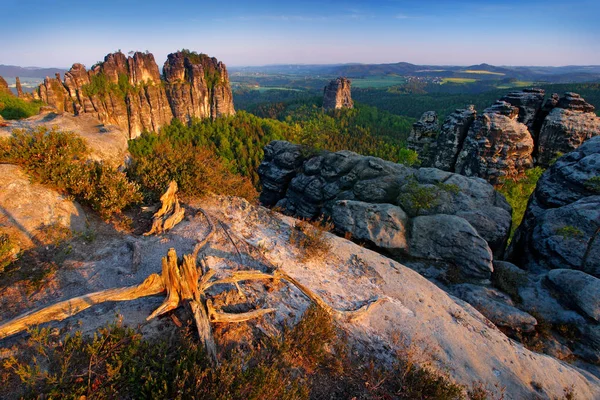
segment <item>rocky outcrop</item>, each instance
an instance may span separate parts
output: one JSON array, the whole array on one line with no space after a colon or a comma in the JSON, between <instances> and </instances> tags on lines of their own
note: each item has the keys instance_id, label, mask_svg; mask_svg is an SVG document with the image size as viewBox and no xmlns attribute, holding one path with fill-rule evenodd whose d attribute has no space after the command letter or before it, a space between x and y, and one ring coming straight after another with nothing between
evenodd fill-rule
<instances>
[{"instance_id":1,"label":"rocky outcrop","mask_svg":"<svg viewBox=\"0 0 600 400\"><path fill-rule=\"evenodd\" d=\"M66 197L59 194L51 189L40 184L31 183L30 179L20 167L8 164L0 164L0 226L6 226L13 229L21 245L27 247L33 245L48 244L45 240L43 233L45 229L66 229L76 232L83 232L86 228L86 215L79 205Z\"/></svg>"},{"instance_id":2,"label":"rocky outcrop","mask_svg":"<svg viewBox=\"0 0 600 400\"><path fill-rule=\"evenodd\" d=\"M169 54L163 68L168 98L175 117L185 122L189 121L193 118L214 118L224 115L231 115L235 113L233 106L232 95L229 83L228 73L224 64L206 55L182 51L175 53Z\"/></svg>"},{"instance_id":3,"label":"rocky outcrop","mask_svg":"<svg viewBox=\"0 0 600 400\"><path fill-rule=\"evenodd\" d=\"M500 99L518 108L519 112L518 117L518 121L523 124L526 125L530 132L534 131L534 125L539 113L541 110L545 95L545 90L534 88L529 89L524 89L520 91L511 92Z\"/></svg>"},{"instance_id":4,"label":"rocky outcrop","mask_svg":"<svg viewBox=\"0 0 600 400\"><path fill-rule=\"evenodd\" d=\"M454 171L459 152L462 148L469 129L476 117L476 112L473 105L469 105L464 109L458 109L447 117L442 126L439 134L437 138L436 150L434 156L433 167L447 171Z\"/></svg>"},{"instance_id":5,"label":"rocky outcrop","mask_svg":"<svg viewBox=\"0 0 600 400\"><path fill-rule=\"evenodd\" d=\"M439 126L437 113L433 111L429 111L424 113L418 121L414 123L410 134L407 141L408 148L417 152L421 166L426 167L430 167L437 152L438 135L440 130Z\"/></svg>"},{"instance_id":6,"label":"rocky outcrop","mask_svg":"<svg viewBox=\"0 0 600 400\"><path fill-rule=\"evenodd\" d=\"M346 78L340 77L331 81L324 89L323 107L326 111L345 108L353 108L353 103L351 95L351 81Z\"/></svg>"},{"instance_id":7,"label":"rocky outcrop","mask_svg":"<svg viewBox=\"0 0 600 400\"><path fill-rule=\"evenodd\" d=\"M600 323L600 280L581 271L565 269L556 269L548 272L548 278L554 287L559 291L565 302L570 303L588 317Z\"/></svg>"},{"instance_id":8,"label":"rocky outcrop","mask_svg":"<svg viewBox=\"0 0 600 400\"><path fill-rule=\"evenodd\" d=\"M0 93L11 93L7 82L6 81L1 75L0 77Z\"/></svg>"},{"instance_id":9,"label":"rocky outcrop","mask_svg":"<svg viewBox=\"0 0 600 400\"><path fill-rule=\"evenodd\" d=\"M274 141L265 147L265 158L259 169L263 190L260 197L263 204L280 208L287 213L304 218L315 218L322 214L331 217L337 231L387 251L414 259L427 260L448 270L457 268L462 279L477 281L488 279L492 270L492 254L502 254L510 228L510 208L503 197L482 179L470 178L432 168L416 169L347 151L333 153L327 152L311 155L300 146L281 141Z\"/></svg>"},{"instance_id":10,"label":"rocky outcrop","mask_svg":"<svg viewBox=\"0 0 600 400\"><path fill-rule=\"evenodd\" d=\"M19 77L16 77L16 85L17 97L22 98L24 97L24 95L21 83Z\"/></svg>"},{"instance_id":11,"label":"rocky outcrop","mask_svg":"<svg viewBox=\"0 0 600 400\"><path fill-rule=\"evenodd\" d=\"M563 154L574 150L580 146L584 141L594 136L600 135L600 119L594 112L595 107L583 100L577 93L567 93L560 98L553 109L549 112L542 125L539 133L539 137L537 145L537 163L546 168L554 158Z\"/></svg>"},{"instance_id":12,"label":"rocky outcrop","mask_svg":"<svg viewBox=\"0 0 600 400\"><path fill-rule=\"evenodd\" d=\"M555 164L542 175L530 200L522 224L518 227L510 248L510 258L518 265L532 271L542 271L552 269L577 269L600 278L600 137L594 137L586 142L576 150L558 159Z\"/></svg>"},{"instance_id":13,"label":"rocky outcrop","mask_svg":"<svg viewBox=\"0 0 600 400\"><path fill-rule=\"evenodd\" d=\"M594 107L586 102L577 93L567 93L561 98L555 93L544 102L544 90L532 88L509 93L477 117L473 106L457 110L446 118L438 135L434 123L433 112L426 112L415 125L408 140L408 147L418 152L422 166L431 166L448 171L484 178L493 184L497 184L507 179L520 179L527 169L534 165L538 165L547 168L550 162L561 154L576 149L587 139L600 133L600 119L594 112Z\"/></svg>"},{"instance_id":14,"label":"rocky outcrop","mask_svg":"<svg viewBox=\"0 0 600 400\"><path fill-rule=\"evenodd\" d=\"M533 166L532 154L534 146L533 140L526 126L518 121L519 109L504 101L498 101L493 106L488 108L474 121L469 130L455 167L455 172L468 176L475 176L483 178L493 184L497 184L506 179L515 179L521 177L525 171Z\"/></svg>"},{"instance_id":15,"label":"rocky outcrop","mask_svg":"<svg viewBox=\"0 0 600 400\"><path fill-rule=\"evenodd\" d=\"M67 112L75 114L92 114L103 123L115 125L128 132L130 137L134 138L144 131L157 131L176 117L187 123L193 118L215 118L222 115L233 115L234 111L229 79L225 65L205 55L186 51L170 54L164 68L164 80L152 54L137 52L129 58L120 52L110 54L105 57L104 61L87 70L82 64L75 64L65 75L64 80L46 78L37 91L38 97L61 112Z\"/></svg>"}]
</instances>

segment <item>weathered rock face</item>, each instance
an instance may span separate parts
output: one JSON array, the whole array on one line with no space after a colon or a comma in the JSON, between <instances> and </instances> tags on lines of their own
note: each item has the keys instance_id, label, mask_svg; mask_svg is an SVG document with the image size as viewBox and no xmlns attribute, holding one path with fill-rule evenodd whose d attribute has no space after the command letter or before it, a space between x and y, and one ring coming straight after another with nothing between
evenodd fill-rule
<instances>
[{"instance_id":1,"label":"weathered rock face","mask_svg":"<svg viewBox=\"0 0 600 400\"><path fill-rule=\"evenodd\" d=\"M341 77L330 82L324 89L323 108L326 110L330 110L346 108L353 108L353 102L351 96L351 80Z\"/></svg>"},{"instance_id":2,"label":"weathered rock face","mask_svg":"<svg viewBox=\"0 0 600 400\"><path fill-rule=\"evenodd\" d=\"M10 90L8 84L5 79L1 76L0 77L0 93L10 93Z\"/></svg>"},{"instance_id":3,"label":"weathered rock face","mask_svg":"<svg viewBox=\"0 0 600 400\"><path fill-rule=\"evenodd\" d=\"M47 243L36 243L40 240L39 235L45 228L60 227L79 232L83 232L86 228L86 217L84 212L78 204L50 189L40 184L31 183L29 178L20 167L3 163L0 167L0 225L14 226L18 229L17 234L22 245L43 244Z\"/></svg>"},{"instance_id":4,"label":"weathered rock face","mask_svg":"<svg viewBox=\"0 0 600 400\"><path fill-rule=\"evenodd\" d=\"M540 130L537 148L537 163L543 167L547 167L553 159L560 155L574 150L580 146L584 141L594 136L600 135L600 119L594 112L594 107L588 103L577 94L573 93L566 93L564 97L560 98L553 109L549 113L545 119Z\"/></svg>"},{"instance_id":5,"label":"weathered rock face","mask_svg":"<svg viewBox=\"0 0 600 400\"><path fill-rule=\"evenodd\" d=\"M519 112L518 119L519 122L526 125L531 133L533 131L534 125L539 112L540 112L544 101L545 91L546 90L533 88L531 89L525 89L521 91L511 92L507 95L501 98L501 101L505 101L518 108Z\"/></svg>"},{"instance_id":6,"label":"weathered rock face","mask_svg":"<svg viewBox=\"0 0 600 400\"><path fill-rule=\"evenodd\" d=\"M420 165L424 167L430 167L437 152L437 138L440 130L439 126L437 113L433 111L428 111L423 114L419 120L414 124L408 139L408 148L417 152L419 157Z\"/></svg>"},{"instance_id":7,"label":"weathered rock face","mask_svg":"<svg viewBox=\"0 0 600 400\"><path fill-rule=\"evenodd\" d=\"M521 177L525 171L533 166L532 154L534 146L533 140L526 126L517 120L519 109L506 102L499 101L491 107L485 110L475 121L471 126L455 167L455 172L468 176L482 177L494 185L505 179L512 179Z\"/></svg>"},{"instance_id":8,"label":"weathered rock face","mask_svg":"<svg viewBox=\"0 0 600 400\"><path fill-rule=\"evenodd\" d=\"M304 218L313 218L323 214L330 217L340 233L349 232L353 237L394 253L458 268L462 277L467 280L480 281L489 278L492 268L492 253L501 254L510 230L510 208L503 197L494 191L493 187L482 179L470 178L432 168L416 169L347 151L333 153L325 152L307 157L300 146L281 141L274 141L265 147L265 158L259 169L262 185L261 201L266 205L279 207L288 213Z\"/></svg>"},{"instance_id":9,"label":"weathered rock face","mask_svg":"<svg viewBox=\"0 0 600 400\"><path fill-rule=\"evenodd\" d=\"M186 122L194 118L215 118L222 115L231 115L235 113L233 106L232 95L229 83L228 73L224 64L203 54L193 54L181 52L169 54L163 68L164 77L167 83L167 94L175 117Z\"/></svg>"},{"instance_id":10,"label":"weathered rock face","mask_svg":"<svg viewBox=\"0 0 600 400\"><path fill-rule=\"evenodd\" d=\"M590 318L594 319L596 322L600 322L600 279L596 278L581 271L566 269L556 269L548 272L548 278L551 283L560 293L566 302L570 303L576 308Z\"/></svg>"},{"instance_id":11,"label":"weathered rock face","mask_svg":"<svg viewBox=\"0 0 600 400\"><path fill-rule=\"evenodd\" d=\"M215 59L193 53L177 53L169 55L169 59L165 65L165 82L161 77L158 67L152 54L137 52L131 57L127 57L122 53L118 52L107 55L102 63L97 64L89 71L81 64L74 64L66 74L64 80L47 78L37 91L37 96L61 112L68 112L76 114L91 113L103 123L115 125L128 132L133 139L145 130L154 131L167 124L175 117L187 122L194 118L215 118L221 115L230 115L234 113L232 98L226 67Z\"/></svg>"},{"instance_id":12,"label":"weathered rock face","mask_svg":"<svg viewBox=\"0 0 600 400\"><path fill-rule=\"evenodd\" d=\"M518 265L533 271L542 271L552 269L577 269L600 278L600 137L594 137L586 142L576 150L558 159L555 164L542 175L530 200L522 223L517 230L509 250L510 258Z\"/></svg>"},{"instance_id":13,"label":"weathered rock face","mask_svg":"<svg viewBox=\"0 0 600 400\"><path fill-rule=\"evenodd\" d=\"M24 97L24 95L21 83L19 77L16 77L16 86L17 96L20 98Z\"/></svg>"},{"instance_id":14,"label":"weathered rock face","mask_svg":"<svg viewBox=\"0 0 600 400\"><path fill-rule=\"evenodd\" d=\"M476 112L473 104L464 109L458 109L447 117L443 124L440 132L437 138L436 150L434 156L433 167L447 171L454 171L455 166L459 153L462 148L469 129L476 117Z\"/></svg>"}]
</instances>

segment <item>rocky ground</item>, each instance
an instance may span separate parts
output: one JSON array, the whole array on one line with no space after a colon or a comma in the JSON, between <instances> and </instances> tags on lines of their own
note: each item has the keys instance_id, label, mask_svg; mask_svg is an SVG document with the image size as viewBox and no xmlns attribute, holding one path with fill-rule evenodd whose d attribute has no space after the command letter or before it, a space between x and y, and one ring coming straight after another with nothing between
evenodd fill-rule
<instances>
[{"instance_id":1,"label":"rocky ground","mask_svg":"<svg viewBox=\"0 0 600 400\"><path fill-rule=\"evenodd\" d=\"M331 234L326 234L331 249L320 257L303 261L301 250L290 243L290 234L296 220L236 198L214 197L189 204L186 219L168 234L158 237L120 232L90 217L86 236L76 235L57 259L58 265L54 273L43 278L33 296L25 294L31 288L15 283L0 289L1 323L27 310L99 290L136 284L152 273L160 271L160 260L170 248L175 248L180 255L189 253L208 230L206 219L193 208L201 205L218 224L217 232L203 257L207 265L223 277L235 270L253 269L264 270L270 266L277 266L323 297L328 304L340 309L356 308L375 298L386 299L358 321L342 323L352 338L383 359L390 359L400 344L409 346L421 362L431 364L460 383L468 385L481 380L491 390L505 389L506 398L522 398L533 395L545 398L562 397L564 389L572 386L580 399L600 397L600 380L589 373L546 355L534 353L507 337L470 305L444 292L414 271L377 253ZM127 325L140 326L144 335L156 335L174 322L168 317L146 322L145 318L163 301L163 295L133 301L98 305L54 326L68 326L90 332L114 319L119 313ZM310 302L295 287L283 284L266 289L263 284L244 285L248 307L274 307L276 312L252 323L267 331L280 328L282 322L291 323L299 318ZM18 348L22 335L2 340L0 354L7 356ZM229 236L224 231L221 226L228 228ZM23 202L36 200L24 197Z\"/></svg>"}]
</instances>

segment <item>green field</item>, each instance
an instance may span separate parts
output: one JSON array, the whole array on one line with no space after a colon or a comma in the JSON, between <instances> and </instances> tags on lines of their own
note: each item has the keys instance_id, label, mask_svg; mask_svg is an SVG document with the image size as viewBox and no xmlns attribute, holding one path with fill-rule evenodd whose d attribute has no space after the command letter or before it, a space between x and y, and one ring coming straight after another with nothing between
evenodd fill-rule
<instances>
[{"instance_id":1,"label":"green field","mask_svg":"<svg viewBox=\"0 0 600 400\"><path fill-rule=\"evenodd\" d=\"M408 81L403 77L394 75L392 76L376 76L364 78L355 78L351 79L352 83L352 87L361 88L385 88L404 84Z\"/></svg>"},{"instance_id":2,"label":"green field","mask_svg":"<svg viewBox=\"0 0 600 400\"><path fill-rule=\"evenodd\" d=\"M461 71L459 72L471 74L490 75L494 75L503 76L506 74L502 73L494 72L483 70L464 70L466 71Z\"/></svg>"},{"instance_id":3,"label":"green field","mask_svg":"<svg viewBox=\"0 0 600 400\"><path fill-rule=\"evenodd\" d=\"M522 88L525 87L535 87L536 83L535 82L527 81L518 81L514 82L511 82L506 84L498 85L497 88L500 89Z\"/></svg>"},{"instance_id":4,"label":"green field","mask_svg":"<svg viewBox=\"0 0 600 400\"><path fill-rule=\"evenodd\" d=\"M443 80L443 84L450 83L466 84L467 83L475 83L477 80L473 78L444 78Z\"/></svg>"}]
</instances>

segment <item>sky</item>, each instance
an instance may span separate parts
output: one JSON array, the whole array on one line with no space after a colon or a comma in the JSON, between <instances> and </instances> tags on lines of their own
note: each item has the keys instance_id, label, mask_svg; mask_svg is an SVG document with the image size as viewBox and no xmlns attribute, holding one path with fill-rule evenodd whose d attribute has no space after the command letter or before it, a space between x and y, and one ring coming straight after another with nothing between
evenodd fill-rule
<instances>
[{"instance_id":1,"label":"sky","mask_svg":"<svg viewBox=\"0 0 600 400\"><path fill-rule=\"evenodd\" d=\"M107 54L121 49L124 53L135 50L152 52L161 66L167 54L184 48L208 54L231 66L279 64L388 63L403 62L434 65L469 65L483 63L498 65L600 65L600 0L506 0L502 1L472 0L369 0L272 1L268 0L239 1L217 0L206 1L150 0L139 2L124 0L0 0L0 12L3 16L0 26L0 64L48 67L69 67L77 61L89 67Z\"/></svg>"}]
</instances>

